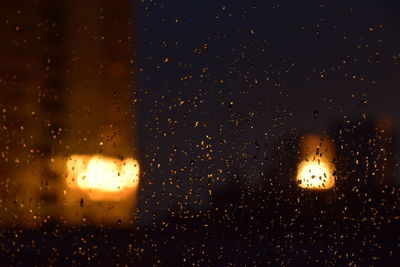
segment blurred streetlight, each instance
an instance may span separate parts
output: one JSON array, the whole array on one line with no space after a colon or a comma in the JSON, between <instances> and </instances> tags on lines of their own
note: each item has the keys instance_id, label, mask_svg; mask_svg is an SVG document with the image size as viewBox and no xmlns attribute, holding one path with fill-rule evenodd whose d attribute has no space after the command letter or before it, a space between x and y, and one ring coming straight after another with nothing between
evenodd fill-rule
<instances>
[{"instance_id":1,"label":"blurred streetlight","mask_svg":"<svg viewBox=\"0 0 400 267\"><path fill-rule=\"evenodd\" d=\"M296 177L296 181L299 187L306 189L317 190L324 190L332 188L335 184L334 169L333 159L334 155L334 147L331 141L326 137L315 135L306 135L303 139L301 145L301 162L299 163Z\"/></svg>"}]
</instances>

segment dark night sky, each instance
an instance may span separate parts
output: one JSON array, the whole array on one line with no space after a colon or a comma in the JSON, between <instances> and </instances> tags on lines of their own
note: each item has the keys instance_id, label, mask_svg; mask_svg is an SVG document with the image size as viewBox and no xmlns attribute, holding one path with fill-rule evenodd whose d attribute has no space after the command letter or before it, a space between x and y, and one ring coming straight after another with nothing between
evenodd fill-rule
<instances>
[{"instance_id":1,"label":"dark night sky","mask_svg":"<svg viewBox=\"0 0 400 267\"><path fill-rule=\"evenodd\" d=\"M399 16L400 5L399 1L358 1L145 1L137 6L136 45L137 72L136 79L137 94L139 101L138 136L140 153L143 168L142 183L142 197L139 207L160 210L160 206L181 202L202 207L198 202L207 199L208 189L212 191L219 188L221 184L230 183L235 172L246 179L254 182L263 170L259 162L251 161L255 154L254 143L260 143L268 157L276 152L275 144L291 129L300 134L310 132L323 133L347 119L360 120L364 113L368 121L383 117L390 117L397 126L400 122L398 103L400 92L399 64L400 60ZM196 192L185 199L189 188ZM207 178L210 173L213 178Z\"/></svg>"}]
</instances>

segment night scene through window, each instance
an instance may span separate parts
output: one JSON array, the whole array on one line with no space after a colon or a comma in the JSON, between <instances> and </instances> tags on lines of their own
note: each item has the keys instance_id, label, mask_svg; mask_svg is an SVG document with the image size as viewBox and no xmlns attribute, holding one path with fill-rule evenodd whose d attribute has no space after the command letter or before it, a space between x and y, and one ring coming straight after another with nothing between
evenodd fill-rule
<instances>
[{"instance_id":1,"label":"night scene through window","mask_svg":"<svg viewBox=\"0 0 400 267\"><path fill-rule=\"evenodd\" d=\"M280 0L249 1L81 0L55 1L47 0L21 1L3 0L0 7L0 266L400 266L400 40L400 2L393 0L310 1Z\"/></svg>"}]
</instances>

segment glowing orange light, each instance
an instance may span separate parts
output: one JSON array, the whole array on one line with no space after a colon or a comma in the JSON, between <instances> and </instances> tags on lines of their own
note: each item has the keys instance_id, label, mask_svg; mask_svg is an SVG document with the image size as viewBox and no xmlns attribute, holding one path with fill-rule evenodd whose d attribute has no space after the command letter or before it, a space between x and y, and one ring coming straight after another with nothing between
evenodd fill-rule
<instances>
[{"instance_id":1,"label":"glowing orange light","mask_svg":"<svg viewBox=\"0 0 400 267\"><path fill-rule=\"evenodd\" d=\"M307 189L320 189L320 190L332 188L335 184L334 169L333 158L334 152L333 145L329 141L314 135L309 135L304 138L302 145L302 149L301 153L304 160L299 163L296 180L299 187Z\"/></svg>"},{"instance_id":2,"label":"glowing orange light","mask_svg":"<svg viewBox=\"0 0 400 267\"><path fill-rule=\"evenodd\" d=\"M100 155L89 156L85 155L72 155L67 162L67 176L66 181L69 188L74 189L78 189L86 191L91 200L122 200L124 197L137 188L139 180L139 165L137 161L131 158L122 160L115 158L111 158Z\"/></svg>"},{"instance_id":3,"label":"glowing orange light","mask_svg":"<svg viewBox=\"0 0 400 267\"><path fill-rule=\"evenodd\" d=\"M332 165L322 158L318 160L310 161L303 161L299 164L297 178L300 187L304 188L317 189L328 189L333 187L335 182L333 175L333 169Z\"/></svg>"}]
</instances>

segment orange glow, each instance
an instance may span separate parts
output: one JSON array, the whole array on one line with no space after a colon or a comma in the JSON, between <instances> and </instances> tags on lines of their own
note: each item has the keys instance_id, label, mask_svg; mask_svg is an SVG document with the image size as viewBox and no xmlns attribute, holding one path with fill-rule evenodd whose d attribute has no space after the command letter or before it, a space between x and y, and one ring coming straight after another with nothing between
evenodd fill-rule
<instances>
[{"instance_id":1,"label":"orange glow","mask_svg":"<svg viewBox=\"0 0 400 267\"><path fill-rule=\"evenodd\" d=\"M335 182L333 175L333 169L331 164L324 159L318 159L320 160L307 161L303 161L299 164L298 171L297 179L300 187L304 188L317 189L328 189L333 187Z\"/></svg>"},{"instance_id":2,"label":"orange glow","mask_svg":"<svg viewBox=\"0 0 400 267\"><path fill-rule=\"evenodd\" d=\"M100 155L89 156L85 155L72 155L67 162L67 179L66 177L67 186L72 189L78 189L86 191L90 199L95 200L121 200L133 190L137 188L139 180L139 165L137 161L131 158L122 160L117 158L111 158Z\"/></svg>"},{"instance_id":3,"label":"orange glow","mask_svg":"<svg viewBox=\"0 0 400 267\"><path fill-rule=\"evenodd\" d=\"M63 199L63 206L60 212L61 220L68 224L80 225L84 222L88 222L96 224L113 225L117 222L121 226L129 226L132 219L133 210L135 206L139 181L139 165L137 161L132 158L127 158L123 159L115 157L109 157L97 154L93 155L86 155L76 154L56 162L54 168L59 168L64 176L62 191Z\"/></svg>"},{"instance_id":4,"label":"orange glow","mask_svg":"<svg viewBox=\"0 0 400 267\"><path fill-rule=\"evenodd\" d=\"M299 187L307 189L320 190L330 189L335 185L334 168L333 160L334 150L332 143L325 138L313 135L309 135L304 138L301 148L301 155L303 160L299 163L296 178L297 183Z\"/></svg>"}]
</instances>

